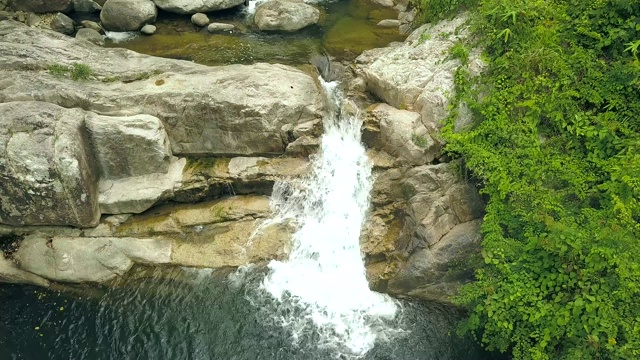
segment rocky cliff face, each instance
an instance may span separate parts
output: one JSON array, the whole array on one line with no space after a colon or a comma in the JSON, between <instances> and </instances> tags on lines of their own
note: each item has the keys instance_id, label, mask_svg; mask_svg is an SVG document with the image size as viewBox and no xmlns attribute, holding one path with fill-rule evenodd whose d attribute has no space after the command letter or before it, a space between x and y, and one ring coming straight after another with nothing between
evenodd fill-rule
<instances>
[{"instance_id":1,"label":"rocky cliff face","mask_svg":"<svg viewBox=\"0 0 640 360\"><path fill-rule=\"evenodd\" d=\"M318 143L324 104L315 76L287 66L265 64L208 67L182 61L156 58L118 49L106 49L50 31L33 29L11 21L0 21L0 243L13 243L0 266L0 281L31 283L46 286L50 280L65 282L103 282L124 274L134 263L167 264L202 267L232 267L286 256L290 247L291 224L265 225L264 220L270 216L269 197L274 181L304 174L308 167L306 156ZM403 44L363 54L357 61L355 84L365 85L364 90L387 102L370 106L364 131L377 177L372 196L372 210L361 240L372 287L383 292L444 301L469 277L469 267L462 266L476 250L480 240L478 228L483 206L477 192L458 174L459 165L440 162L442 144L437 135L452 72L459 64L431 54L430 44L417 44L415 33ZM431 76L407 83L416 61L405 61L407 56L430 64ZM54 69L73 69L74 64L87 64L91 71L84 81ZM449 28L432 27L432 38ZM454 43L442 41L441 52Z\"/></svg>"}]
</instances>

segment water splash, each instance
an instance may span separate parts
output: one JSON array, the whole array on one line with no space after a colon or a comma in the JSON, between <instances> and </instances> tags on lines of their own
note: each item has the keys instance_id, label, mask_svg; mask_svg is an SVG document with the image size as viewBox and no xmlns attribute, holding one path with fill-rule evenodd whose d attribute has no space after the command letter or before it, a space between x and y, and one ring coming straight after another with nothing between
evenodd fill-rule
<instances>
[{"instance_id":1,"label":"water splash","mask_svg":"<svg viewBox=\"0 0 640 360\"><path fill-rule=\"evenodd\" d=\"M312 160L312 169L307 177L290 182L277 182L272 196L272 204L275 214L273 221L293 220L298 229L293 237L294 246L288 261L271 261L269 265L270 271L261 285L285 309L278 312L279 322L290 330L294 341L303 337L315 337L318 345L322 347L333 347L339 352L350 357L362 356L372 349L377 339L387 336L392 332L384 322L394 318L397 310L396 303L388 296L370 291L359 246L360 233L369 204L372 185L371 164L361 143L361 121L353 116L340 115L339 106L342 97L336 89L336 83L324 83L321 78L331 111L324 121L325 132L321 140L321 151Z\"/></svg>"},{"instance_id":2,"label":"water splash","mask_svg":"<svg viewBox=\"0 0 640 360\"><path fill-rule=\"evenodd\" d=\"M105 33L104 37L110 40L114 43L124 43L132 40L139 36L139 32L134 31L128 32L105 31Z\"/></svg>"}]
</instances>

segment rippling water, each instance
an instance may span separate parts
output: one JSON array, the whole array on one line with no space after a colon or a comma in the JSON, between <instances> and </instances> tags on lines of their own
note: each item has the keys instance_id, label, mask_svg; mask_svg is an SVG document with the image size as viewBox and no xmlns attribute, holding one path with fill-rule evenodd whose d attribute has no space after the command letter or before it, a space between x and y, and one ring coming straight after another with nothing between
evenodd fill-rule
<instances>
[{"instance_id":1,"label":"rippling water","mask_svg":"<svg viewBox=\"0 0 640 360\"><path fill-rule=\"evenodd\" d=\"M264 277L265 270L261 268L253 269L242 275L181 268L140 268L126 279L122 279L111 287L90 287L68 288L60 292L25 286L0 285L0 358L5 359L221 359L229 360L278 359L333 359L336 355L329 349L319 349L317 345L318 334L305 333L294 346L289 331L273 324L268 315L277 310L277 303L261 292L259 284ZM395 325L408 331L402 337L386 343L380 342L362 359L482 359L480 352L467 340L448 335L458 315L449 309L435 305L401 302L401 310Z\"/></svg>"}]
</instances>

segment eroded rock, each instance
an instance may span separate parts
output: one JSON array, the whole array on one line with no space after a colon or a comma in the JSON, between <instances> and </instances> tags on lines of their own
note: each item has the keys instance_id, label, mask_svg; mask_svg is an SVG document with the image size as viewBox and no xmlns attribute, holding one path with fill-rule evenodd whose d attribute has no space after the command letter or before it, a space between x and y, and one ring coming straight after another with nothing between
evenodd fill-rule
<instances>
[{"instance_id":1,"label":"eroded rock","mask_svg":"<svg viewBox=\"0 0 640 360\"><path fill-rule=\"evenodd\" d=\"M200 0L196 1L188 0L153 0L154 3L160 8L166 11L181 14L192 14L200 12L208 12L226 9L234 7L244 3L244 0Z\"/></svg>"},{"instance_id":2,"label":"eroded rock","mask_svg":"<svg viewBox=\"0 0 640 360\"><path fill-rule=\"evenodd\" d=\"M15 225L69 225L81 227L95 226L99 218L96 178L93 169L91 150L87 147L87 138L83 122L85 114L81 109L67 109L51 104L24 101L0 104L0 173L0 223Z\"/></svg>"},{"instance_id":3,"label":"eroded rock","mask_svg":"<svg viewBox=\"0 0 640 360\"><path fill-rule=\"evenodd\" d=\"M72 0L10 0L9 3L10 7L17 11L34 12L38 13L59 12L67 12L71 10L73 5Z\"/></svg>"}]
</instances>

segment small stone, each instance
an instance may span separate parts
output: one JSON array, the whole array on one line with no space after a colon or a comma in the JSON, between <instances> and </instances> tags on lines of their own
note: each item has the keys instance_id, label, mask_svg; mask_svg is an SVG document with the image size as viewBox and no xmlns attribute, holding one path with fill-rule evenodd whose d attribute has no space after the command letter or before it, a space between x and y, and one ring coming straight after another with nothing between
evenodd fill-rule
<instances>
[{"instance_id":1,"label":"small stone","mask_svg":"<svg viewBox=\"0 0 640 360\"><path fill-rule=\"evenodd\" d=\"M207 30L210 32L229 31L234 30L235 26L231 24L221 23L212 23L208 25Z\"/></svg>"},{"instance_id":2,"label":"small stone","mask_svg":"<svg viewBox=\"0 0 640 360\"><path fill-rule=\"evenodd\" d=\"M26 13L22 12L23 11L19 11L15 13L15 18L18 22L22 22L23 24L26 20Z\"/></svg>"},{"instance_id":3,"label":"small stone","mask_svg":"<svg viewBox=\"0 0 640 360\"><path fill-rule=\"evenodd\" d=\"M30 13L27 15L27 19L26 21L27 25L33 27L37 26L40 23L41 19L42 18L34 13Z\"/></svg>"},{"instance_id":4,"label":"small stone","mask_svg":"<svg viewBox=\"0 0 640 360\"><path fill-rule=\"evenodd\" d=\"M207 26L210 22L210 21L206 14L202 13L197 13L193 15L192 14L191 21L192 23L198 26L202 27Z\"/></svg>"},{"instance_id":5,"label":"small stone","mask_svg":"<svg viewBox=\"0 0 640 360\"><path fill-rule=\"evenodd\" d=\"M100 33L95 30L87 28L81 28L83 29L79 29L75 37L77 39L85 40L100 46L104 46L105 42L104 38L103 37Z\"/></svg>"},{"instance_id":6,"label":"small stone","mask_svg":"<svg viewBox=\"0 0 640 360\"><path fill-rule=\"evenodd\" d=\"M53 19L50 25L52 30L65 34L70 35L75 31L74 23L72 19L65 15L61 13L57 13Z\"/></svg>"},{"instance_id":7,"label":"small stone","mask_svg":"<svg viewBox=\"0 0 640 360\"><path fill-rule=\"evenodd\" d=\"M379 27L391 28L395 27L399 27L401 24L399 20L391 19L383 19L385 20L381 20L377 25Z\"/></svg>"},{"instance_id":8,"label":"small stone","mask_svg":"<svg viewBox=\"0 0 640 360\"><path fill-rule=\"evenodd\" d=\"M148 25L143 26L141 30L139 31L143 34L147 35L151 35L155 33L156 31L156 26L150 24L146 24Z\"/></svg>"},{"instance_id":9,"label":"small stone","mask_svg":"<svg viewBox=\"0 0 640 360\"><path fill-rule=\"evenodd\" d=\"M104 34L104 31L102 27L97 23L93 21L88 20L84 20L80 22L81 26L82 26L85 28L91 29L96 31L101 34Z\"/></svg>"}]
</instances>

